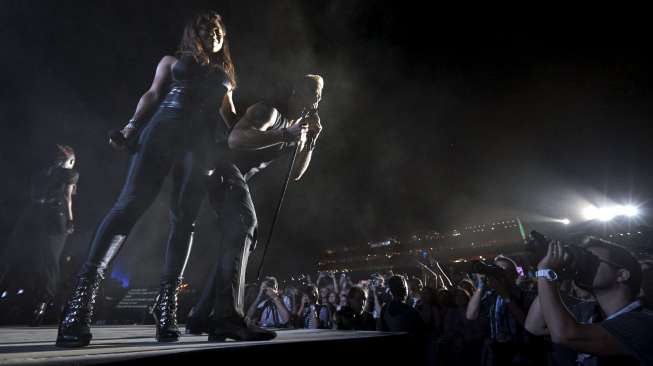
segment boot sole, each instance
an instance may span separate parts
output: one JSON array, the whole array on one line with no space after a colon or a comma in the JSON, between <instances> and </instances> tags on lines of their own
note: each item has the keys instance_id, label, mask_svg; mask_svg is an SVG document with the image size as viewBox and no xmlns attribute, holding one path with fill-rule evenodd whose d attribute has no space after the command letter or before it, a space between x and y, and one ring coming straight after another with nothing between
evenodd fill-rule
<instances>
[{"instance_id":1,"label":"boot sole","mask_svg":"<svg viewBox=\"0 0 653 366\"><path fill-rule=\"evenodd\" d=\"M173 342L177 342L181 336L182 335L178 332L173 332L166 334L162 335L157 332L156 336L155 334L155 339L159 342L166 343Z\"/></svg>"},{"instance_id":2,"label":"boot sole","mask_svg":"<svg viewBox=\"0 0 653 366\"><path fill-rule=\"evenodd\" d=\"M241 341L240 340L234 337L222 336L213 336L209 335L208 340L210 342L226 342L227 340L227 338L231 338L237 341Z\"/></svg>"},{"instance_id":3,"label":"boot sole","mask_svg":"<svg viewBox=\"0 0 653 366\"><path fill-rule=\"evenodd\" d=\"M180 339L176 338L156 338L157 341L163 343L169 343L176 342Z\"/></svg>"},{"instance_id":4,"label":"boot sole","mask_svg":"<svg viewBox=\"0 0 653 366\"><path fill-rule=\"evenodd\" d=\"M69 339L58 337L55 344L57 347L66 348L80 348L85 347L89 345L92 338L90 334L88 337L81 337L78 339Z\"/></svg>"}]
</instances>

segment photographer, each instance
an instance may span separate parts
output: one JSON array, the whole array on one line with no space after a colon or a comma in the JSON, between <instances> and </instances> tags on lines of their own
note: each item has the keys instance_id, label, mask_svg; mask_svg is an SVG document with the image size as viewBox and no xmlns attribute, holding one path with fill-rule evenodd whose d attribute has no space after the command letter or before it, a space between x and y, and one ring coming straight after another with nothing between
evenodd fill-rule
<instances>
[{"instance_id":1,"label":"photographer","mask_svg":"<svg viewBox=\"0 0 653 366\"><path fill-rule=\"evenodd\" d=\"M320 298L323 302L327 300L326 298L329 291L338 292L338 285L336 277L334 272L330 271L322 271L318 272L318 276L316 282L315 280L315 285L319 288L320 294ZM327 289L329 290L322 290Z\"/></svg>"},{"instance_id":2,"label":"photographer","mask_svg":"<svg viewBox=\"0 0 653 366\"><path fill-rule=\"evenodd\" d=\"M247 313L248 322L255 322L257 311L260 311L260 317L258 317L258 325L262 327L273 328L283 327L287 326L290 320L290 313L287 306L283 301L278 294L278 283L275 277L266 277L261 284L256 300L252 303Z\"/></svg>"},{"instance_id":3,"label":"photographer","mask_svg":"<svg viewBox=\"0 0 653 366\"><path fill-rule=\"evenodd\" d=\"M653 313L644 309L637 298L640 291L641 279L641 268L635 257L626 249L618 245L596 238L588 238L584 244L584 257L594 256L594 265L590 268L586 265L581 270L585 273L592 273L591 291L598 301L603 319L593 319L591 324L580 324L563 305L558 286L558 273L563 273L570 260L569 251L556 241L549 243L546 255L538 264L538 272L539 310L553 342L567 347L578 353L578 361L585 365L594 355L598 364L617 364L622 365L653 364Z\"/></svg>"},{"instance_id":4,"label":"photographer","mask_svg":"<svg viewBox=\"0 0 653 366\"><path fill-rule=\"evenodd\" d=\"M477 274L477 287L467 306L466 315L467 320L476 320L483 316L489 320L490 342L487 346L484 364L501 365L511 365L520 348L523 338L523 329L525 317L522 301L522 293L516 285L517 274L516 265L511 259L500 254L494 261L494 266L487 266L487 282L486 275Z\"/></svg>"},{"instance_id":5,"label":"photographer","mask_svg":"<svg viewBox=\"0 0 653 366\"><path fill-rule=\"evenodd\" d=\"M313 329L332 329L331 316L328 306L318 304L318 289L313 285L308 285L303 291L300 305L296 314L299 322L302 323L297 325L302 328Z\"/></svg>"}]
</instances>

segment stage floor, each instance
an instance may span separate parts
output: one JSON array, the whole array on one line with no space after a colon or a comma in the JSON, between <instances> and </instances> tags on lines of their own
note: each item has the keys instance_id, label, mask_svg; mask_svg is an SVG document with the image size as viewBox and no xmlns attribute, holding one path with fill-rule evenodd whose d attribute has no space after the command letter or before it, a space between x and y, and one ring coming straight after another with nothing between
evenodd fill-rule
<instances>
[{"instance_id":1,"label":"stage floor","mask_svg":"<svg viewBox=\"0 0 653 366\"><path fill-rule=\"evenodd\" d=\"M231 341L220 343L208 343L206 335L201 336L183 335L179 342L171 343L159 343L154 340L154 326L132 325L134 326L93 326L93 341L89 347L73 349L60 348L53 346L57 331L56 327L0 327L0 364L18 364L22 365L37 364L84 364L107 363L178 354L189 352L213 350L225 350L244 347L265 348L296 343L355 340L397 336L396 333L299 329L278 331L278 336L274 340L262 342L239 342Z\"/></svg>"}]
</instances>

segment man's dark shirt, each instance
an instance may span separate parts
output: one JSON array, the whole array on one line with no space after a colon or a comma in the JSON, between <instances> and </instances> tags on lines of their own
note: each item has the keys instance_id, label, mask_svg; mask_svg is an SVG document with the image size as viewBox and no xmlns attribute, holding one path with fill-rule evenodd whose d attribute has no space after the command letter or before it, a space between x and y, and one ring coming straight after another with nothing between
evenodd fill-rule
<instances>
[{"instance_id":1,"label":"man's dark shirt","mask_svg":"<svg viewBox=\"0 0 653 366\"><path fill-rule=\"evenodd\" d=\"M381 331L407 332L414 335L423 333L424 329L424 324L419 313L412 307L400 301L392 301L383 307L381 314Z\"/></svg>"},{"instance_id":2,"label":"man's dark shirt","mask_svg":"<svg viewBox=\"0 0 653 366\"><path fill-rule=\"evenodd\" d=\"M342 330L376 330L376 323L371 313L364 311L363 314L356 314L350 306L343 306L336 314L337 329Z\"/></svg>"},{"instance_id":3,"label":"man's dark shirt","mask_svg":"<svg viewBox=\"0 0 653 366\"><path fill-rule=\"evenodd\" d=\"M640 308L601 322L600 325L619 341L627 351L639 361L641 365L653 365L653 312L649 309ZM625 364L620 362L620 366Z\"/></svg>"}]
</instances>

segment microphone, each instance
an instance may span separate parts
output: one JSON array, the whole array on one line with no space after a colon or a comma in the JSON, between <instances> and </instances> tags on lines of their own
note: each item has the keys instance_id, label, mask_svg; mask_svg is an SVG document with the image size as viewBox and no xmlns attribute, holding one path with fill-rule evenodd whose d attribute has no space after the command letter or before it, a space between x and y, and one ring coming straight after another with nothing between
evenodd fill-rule
<instances>
[{"instance_id":1,"label":"microphone","mask_svg":"<svg viewBox=\"0 0 653 366\"><path fill-rule=\"evenodd\" d=\"M114 142L117 146L121 148L125 148L130 153L135 153L137 146L137 139L136 137L137 133L133 134L130 138L126 139L120 129L113 129L108 132L108 136L110 140Z\"/></svg>"},{"instance_id":2,"label":"microphone","mask_svg":"<svg viewBox=\"0 0 653 366\"><path fill-rule=\"evenodd\" d=\"M116 145L123 147L121 146L125 146L127 141L124 136L120 129L113 129L108 132L108 136L112 142L113 141Z\"/></svg>"},{"instance_id":3,"label":"microphone","mask_svg":"<svg viewBox=\"0 0 653 366\"><path fill-rule=\"evenodd\" d=\"M307 140L310 150L314 149L316 140L316 137L310 130L307 135L308 141ZM317 108L313 107L305 110L304 115L303 113L302 119L308 118L317 114L318 113Z\"/></svg>"}]
</instances>

